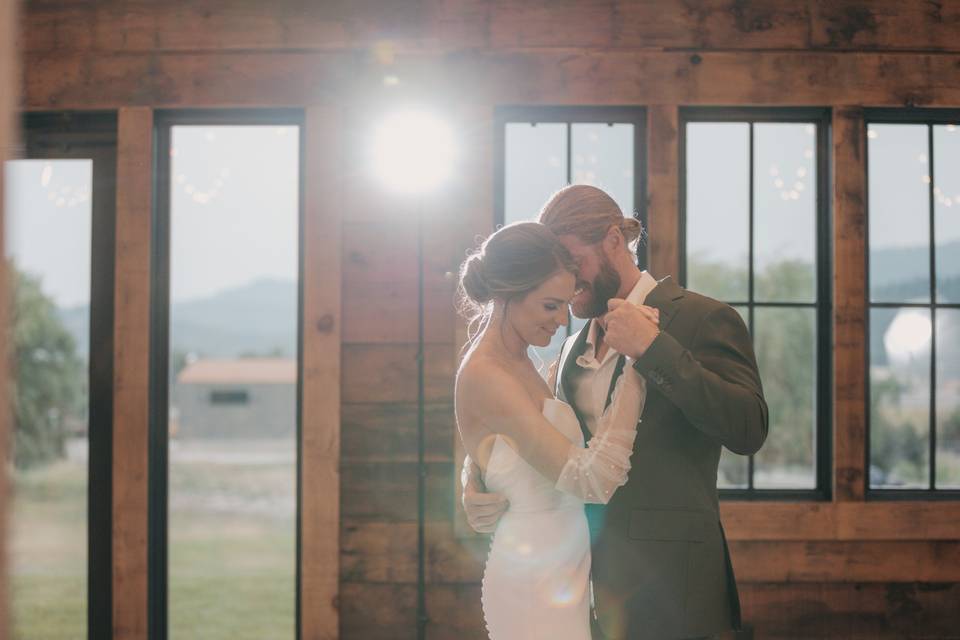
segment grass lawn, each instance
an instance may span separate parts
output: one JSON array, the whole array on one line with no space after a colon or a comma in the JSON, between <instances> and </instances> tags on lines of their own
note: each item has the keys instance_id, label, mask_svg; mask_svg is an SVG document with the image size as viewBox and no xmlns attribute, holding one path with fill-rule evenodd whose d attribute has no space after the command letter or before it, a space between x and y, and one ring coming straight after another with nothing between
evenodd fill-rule
<instances>
[{"instance_id":1,"label":"grass lawn","mask_svg":"<svg viewBox=\"0 0 960 640\"><path fill-rule=\"evenodd\" d=\"M295 591L294 468L288 463L205 462L193 460L172 464L170 477L169 636L175 639L243 640L292 639L294 635ZM12 570L11 580L14 638L25 640L75 640L86 637L86 462L63 461L36 471L16 474L11 536Z\"/></svg>"}]
</instances>

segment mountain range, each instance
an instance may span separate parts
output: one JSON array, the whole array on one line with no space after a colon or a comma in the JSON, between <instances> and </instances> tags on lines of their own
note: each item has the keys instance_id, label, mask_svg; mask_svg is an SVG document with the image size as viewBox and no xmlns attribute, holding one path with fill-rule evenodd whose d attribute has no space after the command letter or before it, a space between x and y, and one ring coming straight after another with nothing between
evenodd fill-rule
<instances>
[{"instance_id":1,"label":"mountain range","mask_svg":"<svg viewBox=\"0 0 960 640\"><path fill-rule=\"evenodd\" d=\"M208 297L173 303L171 310L171 340L173 351L211 357L234 357L244 354L294 356L296 347L297 314L297 282L275 279L261 279L242 286L221 291ZM911 291L922 290L928 276L928 259L925 249L898 249L874 251L871 258L872 280L877 284L883 283L887 292ZM938 269L951 276L942 290L952 301L960 300L960 241L938 246ZM76 340L80 352L84 357L88 352L89 308L85 305L57 311L64 324Z\"/></svg>"}]
</instances>

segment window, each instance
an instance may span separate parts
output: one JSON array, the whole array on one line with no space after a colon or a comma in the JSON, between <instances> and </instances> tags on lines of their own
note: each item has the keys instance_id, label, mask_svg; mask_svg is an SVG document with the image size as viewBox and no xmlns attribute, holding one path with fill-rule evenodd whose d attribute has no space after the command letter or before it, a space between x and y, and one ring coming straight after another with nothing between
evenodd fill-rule
<instances>
[{"instance_id":1,"label":"window","mask_svg":"<svg viewBox=\"0 0 960 640\"><path fill-rule=\"evenodd\" d=\"M536 219L542 207L554 192L569 184L589 184L602 188L612 196L626 216L636 216L646 225L644 205L645 149L645 111L641 108L587 107L498 108L496 117L497 155L501 163L496 175L497 225ZM548 347L532 349L534 361L543 361L543 374L557 356L564 340L584 326L585 320L571 317L567 327L559 329ZM641 250L640 263L645 268L646 254Z\"/></svg>"},{"instance_id":2,"label":"window","mask_svg":"<svg viewBox=\"0 0 960 640\"><path fill-rule=\"evenodd\" d=\"M216 405L244 405L249 403L249 397L247 392L243 390L215 390L210 392L210 403Z\"/></svg>"},{"instance_id":3,"label":"window","mask_svg":"<svg viewBox=\"0 0 960 640\"><path fill-rule=\"evenodd\" d=\"M770 431L765 445L755 456L742 457L723 450L717 483L725 497L754 498L787 497L828 498L830 486L830 292L827 141L830 112L820 109L682 109L681 176L681 211L682 221L681 280L687 288L726 302L738 310L752 335L770 416Z\"/></svg>"},{"instance_id":4,"label":"window","mask_svg":"<svg viewBox=\"0 0 960 640\"><path fill-rule=\"evenodd\" d=\"M168 624L170 637L292 638L296 636L298 392L302 115L292 111L248 113L163 113L158 115L158 153L157 262L156 335L152 366L157 374L154 392L156 422L151 459L158 472L151 532L167 538L153 544L168 551L151 570L152 591L167 600L152 602L154 631Z\"/></svg>"},{"instance_id":5,"label":"window","mask_svg":"<svg viewBox=\"0 0 960 640\"><path fill-rule=\"evenodd\" d=\"M10 524L10 569L12 629L14 637L93 638L111 635L111 525L113 264L115 207L116 119L110 114L31 114L25 117L25 158L6 164L6 247L13 290L11 355L17 378L13 391L12 487L13 495Z\"/></svg>"},{"instance_id":6,"label":"window","mask_svg":"<svg viewBox=\"0 0 960 640\"><path fill-rule=\"evenodd\" d=\"M889 497L944 497L960 495L960 177L960 112L924 110L867 111L869 334L868 370L869 382L869 487L874 495Z\"/></svg>"}]
</instances>

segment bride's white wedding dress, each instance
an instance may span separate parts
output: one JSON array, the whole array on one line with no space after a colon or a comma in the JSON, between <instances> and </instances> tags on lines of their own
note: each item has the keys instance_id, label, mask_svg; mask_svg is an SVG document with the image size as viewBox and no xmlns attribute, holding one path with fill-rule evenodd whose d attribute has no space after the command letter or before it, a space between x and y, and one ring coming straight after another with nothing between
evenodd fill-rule
<instances>
[{"instance_id":1,"label":"bride's white wedding dress","mask_svg":"<svg viewBox=\"0 0 960 640\"><path fill-rule=\"evenodd\" d=\"M556 486L523 460L502 436L496 436L484 475L487 490L504 494L511 504L500 520L493 538L482 583L482 606L489 637L493 640L590 640L590 541L583 501L605 503L616 488L625 482L643 396L639 375L628 366L619 379L610 405L597 424L597 431L586 449L577 416L569 404L553 398L545 400L542 412L548 421L580 450L567 463Z\"/></svg>"}]
</instances>

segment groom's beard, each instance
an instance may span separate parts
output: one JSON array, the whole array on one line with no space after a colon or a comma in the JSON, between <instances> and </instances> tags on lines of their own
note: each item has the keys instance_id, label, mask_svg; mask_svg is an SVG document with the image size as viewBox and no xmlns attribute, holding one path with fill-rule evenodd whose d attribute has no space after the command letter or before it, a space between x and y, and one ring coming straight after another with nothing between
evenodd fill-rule
<instances>
[{"instance_id":1,"label":"groom's beard","mask_svg":"<svg viewBox=\"0 0 960 640\"><path fill-rule=\"evenodd\" d=\"M601 263L599 273L591 284L581 283L581 286L586 286L590 294L590 300L582 312L575 315L583 318L596 318L606 313L608 309L608 301L615 297L621 286L621 280L619 275L605 258Z\"/></svg>"}]
</instances>

